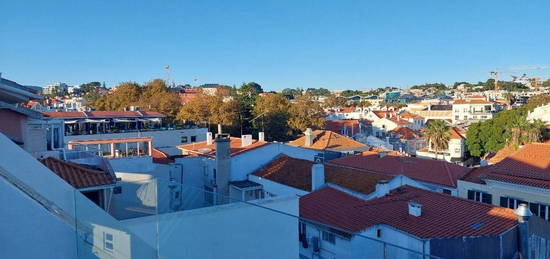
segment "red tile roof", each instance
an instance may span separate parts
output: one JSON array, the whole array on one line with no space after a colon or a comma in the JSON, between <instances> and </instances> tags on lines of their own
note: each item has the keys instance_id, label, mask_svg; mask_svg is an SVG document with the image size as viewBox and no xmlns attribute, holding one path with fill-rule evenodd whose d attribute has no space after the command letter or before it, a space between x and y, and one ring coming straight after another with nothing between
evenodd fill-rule
<instances>
[{"instance_id":1,"label":"red tile roof","mask_svg":"<svg viewBox=\"0 0 550 259\"><path fill-rule=\"evenodd\" d=\"M352 232L360 232L375 225L382 224L390 226L420 238L452 238L482 236L493 236L502 234L517 225L517 217L512 209L504 208L459 198L448 195L420 189L409 186L402 186L383 197L366 201L331 187L327 187L301 197L299 201L300 205L300 217L340 228ZM422 211L419 217L408 214L408 201L412 201L422 205Z\"/></svg>"},{"instance_id":2,"label":"red tile roof","mask_svg":"<svg viewBox=\"0 0 550 259\"><path fill-rule=\"evenodd\" d=\"M327 120L325 123L325 130L327 130L342 134L344 128L348 128L348 137L352 137L352 130L354 134L360 133L359 124L359 120Z\"/></svg>"},{"instance_id":3,"label":"red tile roof","mask_svg":"<svg viewBox=\"0 0 550 259\"><path fill-rule=\"evenodd\" d=\"M345 150L356 149L360 150L369 148L364 144L342 135L328 130L316 130L312 132L315 136L313 141L313 145L309 146L305 146L305 135L295 140L289 142L288 144L292 146L308 148L319 150Z\"/></svg>"},{"instance_id":4,"label":"red tile roof","mask_svg":"<svg viewBox=\"0 0 550 259\"><path fill-rule=\"evenodd\" d=\"M42 112L45 116L56 118L72 119L83 118L112 118L116 117L121 118L157 117L166 117L162 113L151 111L92 111L90 112Z\"/></svg>"},{"instance_id":5,"label":"red tile roof","mask_svg":"<svg viewBox=\"0 0 550 259\"><path fill-rule=\"evenodd\" d=\"M395 113L392 111L384 111L378 110L376 111L371 111L379 118L383 118L387 115L385 114L389 114L391 115Z\"/></svg>"},{"instance_id":6,"label":"red tile roof","mask_svg":"<svg viewBox=\"0 0 550 259\"><path fill-rule=\"evenodd\" d=\"M83 112L41 112L45 115L49 117L58 118L85 118L87 117L85 113Z\"/></svg>"},{"instance_id":7,"label":"red tile roof","mask_svg":"<svg viewBox=\"0 0 550 259\"><path fill-rule=\"evenodd\" d=\"M152 148L152 154L153 162L159 164L169 164L174 162L173 159L170 158L170 156L163 152L155 148Z\"/></svg>"},{"instance_id":8,"label":"red tile roof","mask_svg":"<svg viewBox=\"0 0 550 259\"><path fill-rule=\"evenodd\" d=\"M473 170L462 178L462 180L478 183L484 183L485 180L493 180L507 182L515 184L524 185L542 188L550 189L550 144L536 143L532 143L526 145L504 158L499 162L493 165L477 168Z\"/></svg>"},{"instance_id":9,"label":"red tile roof","mask_svg":"<svg viewBox=\"0 0 550 259\"><path fill-rule=\"evenodd\" d=\"M478 99L468 100L458 99L453 102L453 104L493 104L493 102L491 102L484 100L476 100Z\"/></svg>"},{"instance_id":10,"label":"red tile roof","mask_svg":"<svg viewBox=\"0 0 550 259\"><path fill-rule=\"evenodd\" d=\"M464 139L466 135L466 132L456 127L450 127L449 132L450 130L450 138L453 139Z\"/></svg>"},{"instance_id":11,"label":"red tile roof","mask_svg":"<svg viewBox=\"0 0 550 259\"><path fill-rule=\"evenodd\" d=\"M399 115L401 118L410 119L422 119L425 117L408 112L404 112Z\"/></svg>"},{"instance_id":12,"label":"red tile roof","mask_svg":"<svg viewBox=\"0 0 550 259\"><path fill-rule=\"evenodd\" d=\"M340 110L341 113L349 113L353 112L358 108L354 107L342 107Z\"/></svg>"},{"instance_id":13,"label":"red tile roof","mask_svg":"<svg viewBox=\"0 0 550 259\"><path fill-rule=\"evenodd\" d=\"M50 157L48 158L38 160L64 180L75 188L77 189L107 185L115 184L116 180L112 175L103 171L95 170L73 163L60 160L55 158Z\"/></svg>"},{"instance_id":14,"label":"red tile roof","mask_svg":"<svg viewBox=\"0 0 550 259\"><path fill-rule=\"evenodd\" d=\"M311 191L311 169L314 163L310 161L289 157L285 155L281 155L253 173L253 175L257 176L292 187L306 191ZM366 194L373 192L377 183L381 180L388 180L393 177L386 175L366 172L339 166L325 164L325 182L341 186L354 191Z\"/></svg>"},{"instance_id":15,"label":"red tile roof","mask_svg":"<svg viewBox=\"0 0 550 259\"><path fill-rule=\"evenodd\" d=\"M411 122L395 117L389 117L391 118L387 118L391 121L399 125L406 125L411 124Z\"/></svg>"},{"instance_id":16,"label":"red tile roof","mask_svg":"<svg viewBox=\"0 0 550 259\"><path fill-rule=\"evenodd\" d=\"M388 132L388 133L393 134L400 135L401 140L402 139L406 139L408 140L418 138L421 136L421 132L420 131L416 131L407 127L398 127L394 129Z\"/></svg>"},{"instance_id":17,"label":"red tile roof","mask_svg":"<svg viewBox=\"0 0 550 259\"><path fill-rule=\"evenodd\" d=\"M177 146L177 148L182 150L183 152L190 156L207 156L211 157L215 156L216 151L215 140L213 140L211 145L207 145L206 141L183 145ZM254 149L270 144L269 142L254 140L253 139L252 144L242 148L242 138L232 137L230 139L230 155L235 156Z\"/></svg>"},{"instance_id":18,"label":"red tile roof","mask_svg":"<svg viewBox=\"0 0 550 259\"><path fill-rule=\"evenodd\" d=\"M361 154L330 160L327 164L333 164L355 168L367 171L381 173L389 175L395 175L402 174L412 179L428 183L456 188L458 179L462 177L469 169L461 166L443 161L413 157L401 156L395 153L390 153L380 158L377 152L365 152Z\"/></svg>"}]
</instances>

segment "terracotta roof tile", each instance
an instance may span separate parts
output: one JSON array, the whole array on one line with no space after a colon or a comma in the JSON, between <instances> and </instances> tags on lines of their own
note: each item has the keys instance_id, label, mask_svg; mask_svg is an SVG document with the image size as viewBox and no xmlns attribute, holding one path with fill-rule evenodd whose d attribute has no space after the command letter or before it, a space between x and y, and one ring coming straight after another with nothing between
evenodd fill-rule
<instances>
[{"instance_id":1,"label":"terracotta roof tile","mask_svg":"<svg viewBox=\"0 0 550 259\"><path fill-rule=\"evenodd\" d=\"M395 175L402 174L412 179L429 183L456 188L458 179L462 177L469 169L461 166L443 161L430 159L402 156L392 152L380 158L377 152L365 152L361 154L331 160L327 163L355 168L372 172L381 173L389 175Z\"/></svg>"},{"instance_id":2,"label":"terracotta roof tile","mask_svg":"<svg viewBox=\"0 0 550 259\"><path fill-rule=\"evenodd\" d=\"M512 209L504 208L459 198L448 195L420 189L409 186L404 186L392 191L387 196L366 201L333 188L327 187L301 197L299 201L300 205L300 216L310 220L334 226L353 232L360 232L375 225L382 224L390 226L420 238L449 238L483 236L493 236L502 234L517 225L517 217ZM422 213L418 217L408 214L408 201L412 201L422 205Z\"/></svg>"},{"instance_id":3,"label":"terracotta roof tile","mask_svg":"<svg viewBox=\"0 0 550 259\"><path fill-rule=\"evenodd\" d=\"M404 112L399 115L399 116L403 118L410 119L423 119L423 117L419 115L408 112Z\"/></svg>"},{"instance_id":4,"label":"terracotta roof tile","mask_svg":"<svg viewBox=\"0 0 550 259\"><path fill-rule=\"evenodd\" d=\"M152 148L152 154L153 162L159 164L169 164L174 162L173 159L170 158L170 156L163 152L155 148Z\"/></svg>"},{"instance_id":5,"label":"terracotta roof tile","mask_svg":"<svg viewBox=\"0 0 550 259\"><path fill-rule=\"evenodd\" d=\"M398 127L394 129L388 132L388 133L392 134L399 135L401 139L406 139L408 140L418 138L421 136L421 132L417 131L414 130L407 127Z\"/></svg>"},{"instance_id":6,"label":"terracotta roof tile","mask_svg":"<svg viewBox=\"0 0 550 259\"><path fill-rule=\"evenodd\" d=\"M316 130L312 132L316 135L313 141L313 145L309 146L305 146L305 136L299 138L295 140L287 143L292 146L309 148L319 150L338 150L361 149L365 149L369 148L364 144L347 137L331 131L327 130Z\"/></svg>"},{"instance_id":7,"label":"terracotta roof tile","mask_svg":"<svg viewBox=\"0 0 550 259\"><path fill-rule=\"evenodd\" d=\"M327 120L325 123L325 130L333 131L334 132L338 133L342 133L345 127L348 131L348 137L352 137L352 132L355 134L360 133L359 122L359 120Z\"/></svg>"},{"instance_id":8,"label":"terracotta roof tile","mask_svg":"<svg viewBox=\"0 0 550 259\"><path fill-rule=\"evenodd\" d=\"M310 161L289 157L285 155L281 155L253 173L254 175L276 182L299 189L306 191L311 191L311 169L314 163ZM334 165L325 164L325 181L354 191L366 194L373 192L378 181L391 179L392 177L386 175L366 172Z\"/></svg>"},{"instance_id":9,"label":"terracotta roof tile","mask_svg":"<svg viewBox=\"0 0 550 259\"><path fill-rule=\"evenodd\" d=\"M477 168L468 174L464 176L462 180L479 183L484 183L484 180L493 180L507 182L516 184L536 187L550 189L550 144L536 143L532 143L526 145L502 159L501 161L493 165Z\"/></svg>"},{"instance_id":10,"label":"terracotta roof tile","mask_svg":"<svg viewBox=\"0 0 550 259\"><path fill-rule=\"evenodd\" d=\"M478 99L468 100L458 99L453 102L453 104L493 104L493 102L491 102L484 100L476 100Z\"/></svg>"},{"instance_id":11,"label":"terracotta roof tile","mask_svg":"<svg viewBox=\"0 0 550 259\"><path fill-rule=\"evenodd\" d=\"M58 118L70 119L75 118L109 118L116 117L121 118L121 117L125 118L142 117L164 117L166 116L158 112L150 111L92 111L90 112L43 112L41 113L49 117Z\"/></svg>"},{"instance_id":12,"label":"terracotta roof tile","mask_svg":"<svg viewBox=\"0 0 550 259\"><path fill-rule=\"evenodd\" d=\"M50 157L48 158L38 160L64 180L75 188L79 189L84 188L114 184L116 181L112 175L103 171L95 170L73 163L60 160L55 158Z\"/></svg>"},{"instance_id":13,"label":"terracotta roof tile","mask_svg":"<svg viewBox=\"0 0 550 259\"><path fill-rule=\"evenodd\" d=\"M211 145L207 145L206 141L183 145L177 146L177 148L181 150L185 153L190 156L203 156L214 157L216 152L215 140L213 140ZM245 147L242 147L242 138L230 137L230 155L235 156L262 146L269 145L270 143L265 141L261 141L253 140L251 144Z\"/></svg>"},{"instance_id":14,"label":"terracotta roof tile","mask_svg":"<svg viewBox=\"0 0 550 259\"><path fill-rule=\"evenodd\" d=\"M56 118L85 118L87 117L85 113L83 112L43 112L41 113L49 117Z\"/></svg>"}]
</instances>

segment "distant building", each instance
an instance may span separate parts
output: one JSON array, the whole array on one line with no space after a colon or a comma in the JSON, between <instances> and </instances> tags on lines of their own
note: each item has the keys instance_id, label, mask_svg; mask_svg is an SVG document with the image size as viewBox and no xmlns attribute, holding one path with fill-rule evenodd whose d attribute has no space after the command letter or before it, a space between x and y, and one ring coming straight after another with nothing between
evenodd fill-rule
<instances>
[{"instance_id":1,"label":"distant building","mask_svg":"<svg viewBox=\"0 0 550 259\"><path fill-rule=\"evenodd\" d=\"M448 162L461 163L465 160L466 148L466 142L465 144L466 136L466 132L456 127L450 127L449 132L449 137L448 148L445 150L439 150L436 156L435 150L427 143L426 147L420 150L417 150L416 154L418 157L435 159L444 160Z\"/></svg>"},{"instance_id":2,"label":"distant building","mask_svg":"<svg viewBox=\"0 0 550 259\"><path fill-rule=\"evenodd\" d=\"M299 236L300 244L300 257L305 258L419 258L427 255L442 258L516 258L518 253L535 255L539 258L543 258L547 247L549 224L531 216L523 209L515 211L508 208L503 208L450 196L409 186L396 187L383 197L367 200L355 194L340 188L326 186L300 198L300 214L301 218ZM391 246L382 242L392 242ZM534 240L543 244L539 246Z\"/></svg>"},{"instance_id":3,"label":"distant building","mask_svg":"<svg viewBox=\"0 0 550 259\"><path fill-rule=\"evenodd\" d=\"M466 123L477 122L483 120L491 119L495 110L493 102L488 101L479 99L470 99L468 100L460 99L454 101L452 107L452 119L453 123Z\"/></svg>"},{"instance_id":4,"label":"distant building","mask_svg":"<svg viewBox=\"0 0 550 259\"><path fill-rule=\"evenodd\" d=\"M550 221L550 161L548 157L550 153L550 144L536 143L532 143L524 146L516 151L508 149L507 154L501 155L495 158L492 165L475 168L470 172L458 181L459 196L461 197L510 208L514 209L518 207L520 203L526 203L533 214L537 215L546 220Z\"/></svg>"},{"instance_id":5,"label":"distant building","mask_svg":"<svg viewBox=\"0 0 550 259\"><path fill-rule=\"evenodd\" d=\"M68 88L70 87L66 84L61 82L57 82L59 83L52 84L45 87L44 88L42 92L43 94L54 95L63 95L68 93Z\"/></svg>"},{"instance_id":6,"label":"distant building","mask_svg":"<svg viewBox=\"0 0 550 259\"><path fill-rule=\"evenodd\" d=\"M309 128L304 132L304 136L297 139L289 142L288 145L292 146L305 148L319 150L324 150L340 154L336 154L336 156L359 153L366 151L370 148L364 144L347 137L335 132L328 130L316 130L314 131Z\"/></svg>"}]
</instances>

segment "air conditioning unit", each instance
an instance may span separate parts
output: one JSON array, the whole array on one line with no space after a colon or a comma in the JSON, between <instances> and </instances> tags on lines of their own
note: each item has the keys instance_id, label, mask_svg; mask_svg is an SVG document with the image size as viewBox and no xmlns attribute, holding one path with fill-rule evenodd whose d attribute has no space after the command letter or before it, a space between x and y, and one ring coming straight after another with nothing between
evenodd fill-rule
<instances>
[{"instance_id":1,"label":"air conditioning unit","mask_svg":"<svg viewBox=\"0 0 550 259\"><path fill-rule=\"evenodd\" d=\"M318 252L320 251L319 237L314 236L311 240L312 246L313 251L317 253Z\"/></svg>"}]
</instances>

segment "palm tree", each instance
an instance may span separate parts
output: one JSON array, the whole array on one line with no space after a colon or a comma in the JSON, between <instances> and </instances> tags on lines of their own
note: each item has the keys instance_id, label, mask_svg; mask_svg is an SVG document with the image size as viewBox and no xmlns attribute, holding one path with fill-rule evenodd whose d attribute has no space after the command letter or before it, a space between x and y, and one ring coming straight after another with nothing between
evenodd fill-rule
<instances>
[{"instance_id":1,"label":"palm tree","mask_svg":"<svg viewBox=\"0 0 550 259\"><path fill-rule=\"evenodd\" d=\"M513 101L515 97L512 93L508 92L507 92L503 94L503 97L506 101L508 111L511 107L512 101Z\"/></svg>"},{"instance_id":2,"label":"palm tree","mask_svg":"<svg viewBox=\"0 0 550 259\"><path fill-rule=\"evenodd\" d=\"M532 142L536 142L540 141L542 137L542 133L545 125L543 121L539 120L536 120L531 123L524 117L518 117L513 120L512 125L510 129L510 138L508 141L507 145L512 147L516 149L521 145L527 144Z\"/></svg>"},{"instance_id":3,"label":"palm tree","mask_svg":"<svg viewBox=\"0 0 550 259\"><path fill-rule=\"evenodd\" d=\"M450 139L450 133L449 128L443 120L436 120L430 123L429 123L427 128L425 132L426 139L428 139L429 147L435 151L435 158L437 159L439 151L445 150L448 148L448 144Z\"/></svg>"}]
</instances>

